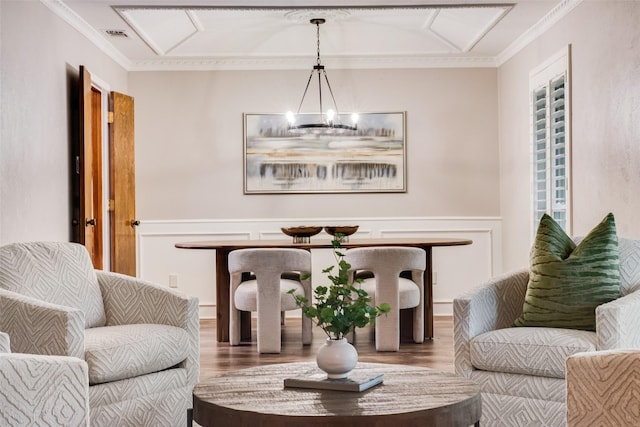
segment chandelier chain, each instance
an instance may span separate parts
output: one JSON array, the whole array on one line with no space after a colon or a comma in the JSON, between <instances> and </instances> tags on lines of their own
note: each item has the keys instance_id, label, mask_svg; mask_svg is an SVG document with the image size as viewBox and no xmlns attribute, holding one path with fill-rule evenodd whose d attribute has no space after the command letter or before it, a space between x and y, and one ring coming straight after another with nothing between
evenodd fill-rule
<instances>
[{"instance_id":1,"label":"chandelier chain","mask_svg":"<svg viewBox=\"0 0 640 427\"><path fill-rule=\"evenodd\" d=\"M320 52L320 23L318 22L316 22L317 32L317 65L321 65Z\"/></svg>"}]
</instances>

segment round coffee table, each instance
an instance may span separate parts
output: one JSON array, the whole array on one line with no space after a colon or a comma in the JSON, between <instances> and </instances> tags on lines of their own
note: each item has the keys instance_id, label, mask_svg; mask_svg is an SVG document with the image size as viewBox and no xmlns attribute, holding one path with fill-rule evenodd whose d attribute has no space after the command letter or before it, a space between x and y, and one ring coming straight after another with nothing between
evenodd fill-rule
<instances>
[{"instance_id":1,"label":"round coffee table","mask_svg":"<svg viewBox=\"0 0 640 427\"><path fill-rule=\"evenodd\" d=\"M363 392L340 391L283 387L284 379L299 376L317 368L316 364L312 362L269 365L229 372L209 379L197 385L193 393L193 420L202 426L332 426L378 426L478 426L481 415L481 400L479 387L470 380L450 374L427 368L403 365L360 363L356 369L368 371L372 374L383 374L383 383Z\"/></svg>"}]
</instances>

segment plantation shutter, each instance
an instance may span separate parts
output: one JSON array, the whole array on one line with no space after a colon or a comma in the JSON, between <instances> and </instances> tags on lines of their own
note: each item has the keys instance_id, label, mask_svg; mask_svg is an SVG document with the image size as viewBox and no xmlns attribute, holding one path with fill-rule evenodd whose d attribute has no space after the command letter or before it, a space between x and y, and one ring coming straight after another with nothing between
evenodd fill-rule
<instances>
[{"instance_id":1,"label":"plantation shutter","mask_svg":"<svg viewBox=\"0 0 640 427\"><path fill-rule=\"evenodd\" d=\"M545 213L553 217L566 232L570 234L570 196L569 153L568 76L567 53L564 57L555 58L553 62L542 67L541 71L532 76L531 106L532 122L532 166L531 171L533 227L534 236L541 217Z\"/></svg>"}]
</instances>

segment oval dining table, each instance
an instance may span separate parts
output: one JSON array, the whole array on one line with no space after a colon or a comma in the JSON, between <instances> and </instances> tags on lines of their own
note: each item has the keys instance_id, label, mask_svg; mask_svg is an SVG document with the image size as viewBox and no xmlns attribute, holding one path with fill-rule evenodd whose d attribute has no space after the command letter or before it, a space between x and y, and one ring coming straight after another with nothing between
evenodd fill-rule
<instances>
[{"instance_id":1,"label":"oval dining table","mask_svg":"<svg viewBox=\"0 0 640 427\"><path fill-rule=\"evenodd\" d=\"M174 244L176 248L201 250L216 250L216 325L218 342L229 342L229 325L230 277L228 269L228 255L233 250L249 248L296 248L309 250L332 248L333 246L330 238L315 237L309 243L294 243L290 240L279 239L275 240L260 239L254 240L225 240L182 242ZM433 335L433 290L432 247L441 247L467 245L471 244L473 240L454 238L415 237L410 238L400 237L390 238L350 238L348 242L341 243L343 248L347 248L382 246L394 246L417 247L424 249L426 254L426 269L424 273L425 290L424 294L425 320L425 339L431 339ZM250 313L243 313L241 320L241 340L251 339ZM411 316L401 314L402 337L412 337L412 327Z\"/></svg>"}]
</instances>

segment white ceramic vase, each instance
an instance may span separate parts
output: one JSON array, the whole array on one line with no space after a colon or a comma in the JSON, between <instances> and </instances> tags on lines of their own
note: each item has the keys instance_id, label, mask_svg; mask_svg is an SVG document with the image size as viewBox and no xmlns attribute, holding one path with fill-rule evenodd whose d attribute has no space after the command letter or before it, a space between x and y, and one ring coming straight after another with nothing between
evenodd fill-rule
<instances>
[{"instance_id":1,"label":"white ceramic vase","mask_svg":"<svg viewBox=\"0 0 640 427\"><path fill-rule=\"evenodd\" d=\"M316 357L317 365L321 370L325 371L330 379L335 379L346 378L351 371L356 367L358 356L357 352L354 346L349 343L345 338L339 340L329 339L319 348Z\"/></svg>"}]
</instances>

